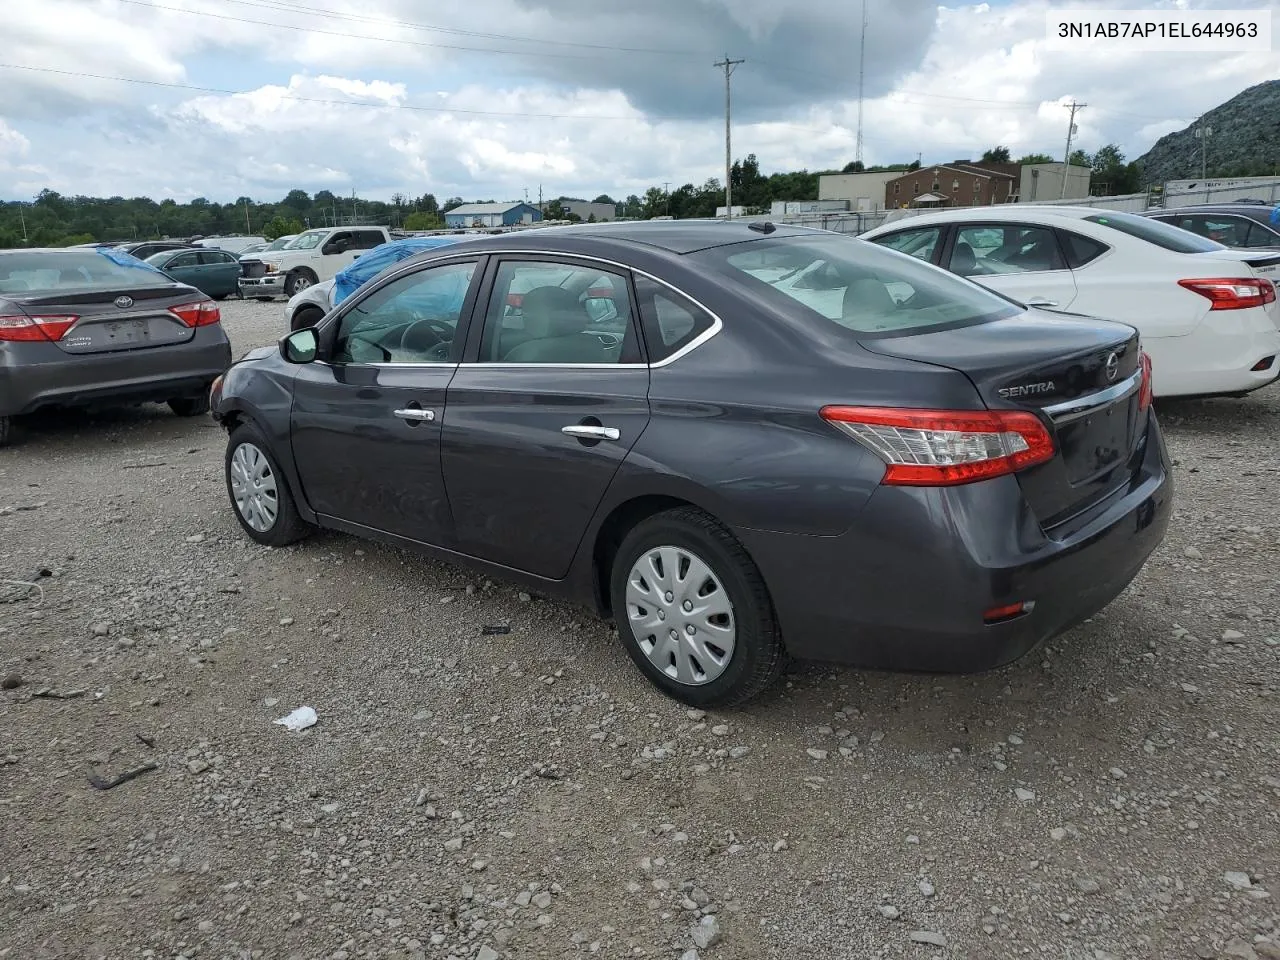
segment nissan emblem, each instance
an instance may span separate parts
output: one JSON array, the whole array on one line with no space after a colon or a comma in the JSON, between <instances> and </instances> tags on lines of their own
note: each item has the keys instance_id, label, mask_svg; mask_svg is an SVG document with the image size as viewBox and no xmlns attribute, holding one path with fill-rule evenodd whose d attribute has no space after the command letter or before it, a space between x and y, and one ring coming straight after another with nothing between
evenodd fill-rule
<instances>
[{"instance_id":1,"label":"nissan emblem","mask_svg":"<svg viewBox=\"0 0 1280 960\"><path fill-rule=\"evenodd\" d=\"M1119 369L1119 358L1116 352L1112 352L1107 358L1105 365L1105 374L1108 382L1113 382L1118 375Z\"/></svg>"}]
</instances>

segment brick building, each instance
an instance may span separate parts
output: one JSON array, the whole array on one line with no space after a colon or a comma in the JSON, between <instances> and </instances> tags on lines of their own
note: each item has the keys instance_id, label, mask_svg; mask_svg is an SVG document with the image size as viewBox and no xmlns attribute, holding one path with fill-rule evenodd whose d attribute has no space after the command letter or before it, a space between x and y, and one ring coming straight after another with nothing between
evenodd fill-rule
<instances>
[{"instance_id":1,"label":"brick building","mask_svg":"<svg viewBox=\"0 0 1280 960\"><path fill-rule=\"evenodd\" d=\"M954 164L937 165L907 172L887 181L885 185L885 208L920 207L977 206L1008 202L1016 197L1019 187L1016 164L1008 165L995 164L980 165L961 162ZM1012 172L1000 168L1009 166Z\"/></svg>"}]
</instances>

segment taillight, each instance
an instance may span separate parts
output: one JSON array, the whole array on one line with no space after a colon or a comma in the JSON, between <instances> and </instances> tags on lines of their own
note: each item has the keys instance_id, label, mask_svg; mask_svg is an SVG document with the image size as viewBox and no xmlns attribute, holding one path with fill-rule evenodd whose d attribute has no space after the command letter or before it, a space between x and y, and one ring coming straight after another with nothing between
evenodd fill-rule
<instances>
[{"instance_id":1,"label":"taillight","mask_svg":"<svg viewBox=\"0 0 1280 960\"><path fill-rule=\"evenodd\" d=\"M216 303L207 300L188 303L170 307L169 312L176 316L188 327L196 327L220 323L220 310Z\"/></svg>"},{"instance_id":2,"label":"taillight","mask_svg":"<svg viewBox=\"0 0 1280 960\"><path fill-rule=\"evenodd\" d=\"M1139 412L1145 412L1151 404L1153 397L1153 385L1152 362L1148 354L1144 350L1140 355L1141 382L1139 396Z\"/></svg>"},{"instance_id":3,"label":"taillight","mask_svg":"<svg viewBox=\"0 0 1280 960\"><path fill-rule=\"evenodd\" d=\"M1223 279L1196 279L1178 280L1179 285L1203 296L1212 301L1211 310L1224 310L1241 309L1261 306L1276 300L1276 288L1269 280L1253 278Z\"/></svg>"},{"instance_id":4,"label":"taillight","mask_svg":"<svg viewBox=\"0 0 1280 960\"><path fill-rule=\"evenodd\" d=\"M820 416L871 450L888 465L882 481L886 485L931 486L957 485L1009 474L1053 459L1054 443L1042 421L1033 413L1018 411L959 411L864 407L826 406Z\"/></svg>"},{"instance_id":5,"label":"taillight","mask_svg":"<svg viewBox=\"0 0 1280 960\"><path fill-rule=\"evenodd\" d=\"M70 315L37 316L13 315L0 315L0 341L58 341L79 320L78 316Z\"/></svg>"}]
</instances>

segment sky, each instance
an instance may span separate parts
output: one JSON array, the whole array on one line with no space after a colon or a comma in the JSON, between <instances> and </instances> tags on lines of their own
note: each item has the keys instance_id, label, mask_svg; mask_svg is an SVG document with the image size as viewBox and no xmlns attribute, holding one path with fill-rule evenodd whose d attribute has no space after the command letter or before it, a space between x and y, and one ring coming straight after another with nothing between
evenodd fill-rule
<instances>
[{"instance_id":1,"label":"sky","mask_svg":"<svg viewBox=\"0 0 1280 960\"><path fill-rule=\"evenodd\" d=\"M295 187L385 200L398 193L474 200L641 194L650 186L698 184L724 173L724 74L712 64L724 57L744 60L732 74L734 156L756 155L764 172L840 168L856 157L861 0L265 0L0 0L0 199L30 199L44 187L69 195L276 200ZM1082 103L1076 145L1089 151L1112 141L1130 158L1251 84L1280 77L1278 53L1166 53L1047 48L1045 12L1064 6L1029 0L947 5L914 0L868 0L863 99L863 161L870 164L975 158L990 146L1061 155L1072 98ZM1277 0L1173 0L1150 2L1073 0L1078 8L1280 9Z\"/></svg>"}]
</instances>

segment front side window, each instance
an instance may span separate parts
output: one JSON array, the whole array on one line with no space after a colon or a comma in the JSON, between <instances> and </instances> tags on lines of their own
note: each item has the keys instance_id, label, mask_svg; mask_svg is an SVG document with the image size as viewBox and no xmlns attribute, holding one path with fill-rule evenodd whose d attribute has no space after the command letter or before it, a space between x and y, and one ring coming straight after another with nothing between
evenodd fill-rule
<instances>
[{"instance_id":1,"label":"front side window","mask_svg":"<svg viewBox=\"0 0 1280 960\"><path fill-rule=\"evenodd\" d=\"M199 259L200 263L206 265L221 265L229 263L237 262L233 256L223 251L217 250L210 250L199 253Z\"/></svg>"},{"instance_id":2,"label":"front side window","mask_svg":"<svg viewBox=\"0 0 1280 960\"><path fill-rule=\"evenodd\" d=\"M188 267L192 267L197 265L199 261L199 255L195 252L180 254L173 256L168 260L166 265L168 269ZM165 256L165 253L156 255L159 257Z\"/></svg>"},{"instance_id":3,"label":"front side window","mask_svg":"<svg viewBox=\"0 0 1280 960\"><path fill-rule=\"evenodd\" d=\"M1250 224L1249 231L1243 246L1252 247L1280 246L1280 235L1263 224L1255 221Z\"/></svg>"},{"instance_id":4,"label":"front side window","mask_svg":"<svg viewBox=\"0 0 1280 960\"><path fill-rule=\"evenodd\" d=\"M872 239L874 242L931 263L941 234L941 227L932 227L913 230L908 230Z\"/></svg>"},{"instance_id":5,"label":"front side window","mask_svg":"<svg viewBox=\"0 0 1280 960\"><path fill-rule=\"evenodd\" d=\"M353 249L368 250L376 248L386 242L386 238L378 231L363 230L354 232L355 240Z\"/></svg>"},{"instance_id":6,"label":"front side window","mask_svg":"<svg viewBox=\"0 0 1280 960\"><path fill-rule=\"evenodd\" d=\"M475 261L427 268L397 279L362 299L340 318L333 351L333 363L448 363L453 361L456 336L476 266Z\"/></svg>"},{"instance_id":7,"label":"front side window","mask_svg":"<svg viewBox=\"0 0 1280 960\"><path fill-rule=\"evenodd\" d=\"M597 268L552 262L506 260L499 265L486 313L478 361L484 363L556 364L565 365L634 363L642 358L632 322L631 299L626 275Z\"/></svg>"},{"instance_id":8,"label":"front side window","mask_svg":"<svg viewBox=\"0 0 1280 960\"><path fill-rule=\"evenodd\" d=\"M813 323L833 323L864 339L971 325L1016 315L1022 309L990 291L873 243L834 235L820 238L799 237L757 241L708 249L690 256L731 282L745 284L778 309Z\"/></svg>"},{"instance_id":9,"label":"front side window","mask_svg":"<svg viewBox=\"0 0 1280 960\"><path fill-rule=\"evenodd\" d=\"M1052 231L1044 227L1010 224L960 226L951 253L948 269L966 277L1055 270L1065 269L1065 263Z\"/></svg>"},{"instance_id":10,"label":"front side window","mask_svg":"<svg viewBox=\"0 0 1280 960\"><path fill-rule=\"evenodd\" d=\"M1085 217L1085 221L1146 241L1167 250L1184 253L1198 253L1224 249L1223 245L1191 232L1154 219L1121 212L1109 212Z\"/></svg>"}]
</instances>

